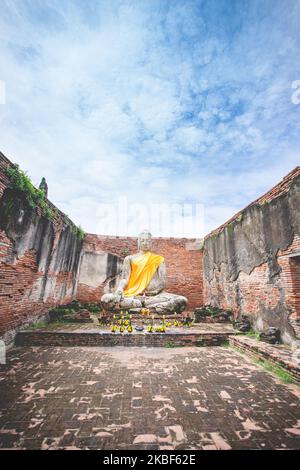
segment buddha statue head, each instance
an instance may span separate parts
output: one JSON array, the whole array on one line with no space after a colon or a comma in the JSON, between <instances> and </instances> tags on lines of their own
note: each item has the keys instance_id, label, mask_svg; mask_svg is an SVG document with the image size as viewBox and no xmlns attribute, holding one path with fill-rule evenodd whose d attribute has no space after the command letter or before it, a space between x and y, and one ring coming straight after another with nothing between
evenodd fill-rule
<instances>
[{"instance_id":1,"label":"buddha statue head","mask_svg":"<svg viewBox=\"0 0 300 470\"><path fill-rule=\"evenodd\" d=\"M144 230L139 234L138 239L138 249L141 251L146 252L151 250L152 242L152 237L151 233L148 230Z\"/></svg>"}]
</instances>

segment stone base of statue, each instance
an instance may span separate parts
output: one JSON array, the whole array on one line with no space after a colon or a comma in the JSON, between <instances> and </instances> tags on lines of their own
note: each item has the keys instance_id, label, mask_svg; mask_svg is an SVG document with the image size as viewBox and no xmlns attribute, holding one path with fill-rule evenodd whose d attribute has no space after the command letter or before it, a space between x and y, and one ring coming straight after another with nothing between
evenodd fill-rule
<instances>
[{"instance_id":1,"label":"stone base of statue","mask_svg":"<svg viewBox=\"0 0 300 470\"><path fill-rule=\"evenodd\" d=\"M111 293L104 294L101 299L101 302L104 310L113 312L119 309L129 310L133 312L139 313L142 308L148 308L152 312L165 315L170 315L183 312L187 304L187 299L183 296L163 291L156 295L125 297L123 297L118 305L116 305L115 295Z\"/></svg>"}]
</instances>

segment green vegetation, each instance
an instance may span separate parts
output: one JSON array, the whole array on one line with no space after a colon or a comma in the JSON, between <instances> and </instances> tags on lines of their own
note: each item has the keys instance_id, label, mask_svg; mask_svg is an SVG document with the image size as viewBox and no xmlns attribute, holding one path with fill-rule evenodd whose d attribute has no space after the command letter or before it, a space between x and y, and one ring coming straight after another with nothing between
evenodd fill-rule
<instances>
[{"instance_id":1,"label":"green vegetation","mask_svg":"<svg viewBox=\"0 0 300 470\"><path fill-rule=\"evenodd\" d=\"M246 337L247 336L249 337L257 340L260 341L260 336L259 332L258 332L252 328L246 333Z\"/></svg>"},{"instance_id":2,"label":"green vegetation","mask_svg":"<svg viewBox=\"0 0 300 470\"><path fill-rule=\"evenodd\" d=\"M266 199L262 199L259 203L259 206L264 206L268 204L270 202Z\"/></svg>"},{"instance_id":3,"label":"green vegetation","mask_svg":"<svg viewBox=\"0 0 300 470\"><path fill-rule=\"evenodd\" d=\"M230 345L229 347L239 353L245 355L249 358L256 364L262 367L267 371L275 376L281 380L285 383L296 383L296 382L292 376L287 370L282 367L278 365L276 365L269 361L264 359L260 359L254 358L250 355L248 354L240 348L236 346Z\"/></svg>"},{"instance_id":4,"label":"green vegetation","mask_svg":"<svg viewBox=\"0 0 300 470\"><path fill-rule=\"evenodd\" d=\"M239 213L241 214L235 218L237 219L234 219L238 222L241 222L243 220L244 214L243 213Z\"/></svg>"},{"instance_id":5,"label":"green vegetation","mask_svg":"<svg viewBox=\"0 0 300 470\"><path fill-rule=\"evenodd\" d=\"M213 307L213 306L208 305L204 307L206 312L208 315L213 317L218 316L222 313L224 312L224 310L217 307Z\"/></svg>"},{"instance_id":6,"label":"green vegetation","mask_svg":"<svg viewBox=\"0 0 300 470\"><path fill-rule=\"evenodd\" d=\"M87 310L90 315L89 317L93 322L98 324L98 319L99 315L102 311L100 305L96 303L88 303L82 304L77 300L73 300L71 303L55 307L49 310L49 315L51 324L52 324L57 322L61 324L67 322L78 321L78 315L85 311L84 315L88 318Z\"/></svg>"},{"instance_id":7,"label":"green vegetation","mask_svg":"<svg viewBox=\"0 0 300 470\"><path fill-rule=\"evenodd\" d=\"M167 348L171 348L182 347L181 345L173 343L174 342L168 342L164 344L164 347Z\"/></svg>"},{"instance_id":8,"label":"green vegetation","mask_svg":"<svg viewBox=\"0 0 300 470\"><path fill-rule=\"evenodd\" d=\"M43 191L39 189L35 188L30 179L24 172L20 170L18 165L14 165L13 167L9 167L5 170L8 177L9 177L14 188L19 190L23 192L30 207L34 209L39 206L42 212L42 213L46 218L50 219L55 216L54 212L49 206L46 199Z\"/></svg>"},{"instance_id":9,"label":"green vegetation","mask_svg":"<svg viewBox=\"0 0 300 470\"><path fill-rule=\"evenodd\" d=\"M84 306L83 307L89 311L89 312L94 313L98 313L102 312L102 310L99 304L93 303L87 303L82 305Z\"/></svg>"},{"instance_id":10,"label":"green vegetation","mask_svg":"<svg viewBox=\"0 0 300 470\"><path fill-rule=\"evenodd\" d=\"M220 313L220 309L218 308L216 308L209 306L206 309L206 310L209 314L211 316L218 316Z\"/></svg>"},{"instance_id":11,"label":"green vegetation","mask_svg":"<svg viewBox=\"0 0 300 470\"><path fill-rule=\"evenodd\" d=\"M234 231L234 227L236 223L242 222L242 221L244 217L244 213L242 211L235 219L225 225L220 231L216 233L211 235L210 238L211 240L215 241L219 234L220 235L226 228L228 233L230 236Z\"/></svg>"},{"instance_id":12,"label":"green vegetation","mask_svg":"<svg viewBox=\"0 0 300 470\"><path fill-rule=\"evenodd\" d=\"M50 312L54 314L58 314L65 315L72 314L76 313L76 310L72 308L66 307L57 307L50 310Z\"/></svg>"},{"instance_id":13,"label":"green vegetation","mask_svg":"<svg viewBox=\"0 0 300 470\"><path fill-rule=\"evenodd\" d=\"M49 324L45 321L38 321L34 323L28 325L23 328L24 330L33 329L37 329L44 328Z\"/></svg>"},{"instance_id":14,"label":"green vegetation","mask_svg":"<svg viewBox=\"0 0 300 470\"><path fill-rule=\"evenodd\" d=\"M129 255L130 253L130 252L129 248L126 247L121 250L121 255L125 257Z\"/></svg>"},{"instance_id":15,"label":"green vegetation","mask_svg":"<svg viewBox=\"0 0 300 470\"><path fill-rule=\"evenodd\" d=\"M68 224L70 228L72 234L80 240L83 240L85 236L85 232L84 231L80 225L78 226L75 225L71 222Z\"/></svg>"},{"instance_id":16,"label":"green vegetation","mask_svg":"<svg viewBox=\"0 0 300 470\"><path fill-rule=\"evenodd\" d=\"M62 325L62 322L56 321L57 322L52 322L50 323L46 321L38 321L29 325L24 328L26 330L31 330L46 329L44 328L50 329L55 328Z\"/></svg>"},{"instance_id":17,"label":"green vegetation","mask_svg":"<svg viewBox=\"0 0 300 470\"><path fill-rule=\"evenodd\" d=\"M228 232L228 234L232 234L234 231L234 222L229 222L231 223L228 223L226 227Z\"/></svg>"},{"instance_id":18,"label":"green vegetation","mask_svg":"<svg viewBox=\"0 0 300 470\"><path fill-rule=\"evenodd\" d=\"M72 316L78 314L82 310L88 310L91 314L92 319L95 324L98 324L98 314L102 311L99 305L95 303L89 303L82 305L77 301L73 301L72 303L55 307L49 310L49 320L38 320L27 326L23 329L41 329L45 328L49 329L53 328L54 329L67 323L72 323Z\"/></svg>"},{"instance_id":19,"label":"green vegetation","mask_svg":"<svg viewBox=\"0 0 300 470\"><path fill-rule=\"evenodd\" d=\"M23 192L26 198L28 205L33 209L40 208L43 216L50 220L58 217L59 213L57 209L50 207L46 197L43 191L39 189L35 188L27 174L21 170L17 164L13 166L6 167L5 173L10 179L11 185L13 188ZM68 219L68 224L71 230L72 234L80 240L83 240L85 236L85 233L81 227L75 225Z\"/></svg>"},{"instance_id":20,"label":"green vegetation","mask_svg":"<svg viewBox=\"0 0 300 470\"><path fill-rule=\"evenodd\" d=\"M263 367L264 369L273 374L286 383L295 383L295 381L291 374L279 365L275 365L269 361L260 359L253 359L254 362L259 365Z\"/></svg>"}]
</instances>

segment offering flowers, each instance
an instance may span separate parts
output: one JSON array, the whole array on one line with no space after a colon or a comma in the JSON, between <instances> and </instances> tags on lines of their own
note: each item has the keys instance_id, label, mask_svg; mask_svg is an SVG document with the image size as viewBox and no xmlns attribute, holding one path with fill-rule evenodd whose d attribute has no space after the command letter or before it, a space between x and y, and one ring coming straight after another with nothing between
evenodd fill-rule
<instances>
[{"instance_id":1,"label":"offering flowers","mask_svg":"<svg viewBox=\"0 0 300 470\"><path fill-rule=\"evenodd\" d=\"M114 334L117 330L116 317L116 316L114 313L112 322L111 326L111 330Z\"/></svg>"},{"instance_id":2,"label":"offering flowers","mask_svg":"<svg viewBox=\"0 0 300 470\"><path fill-rule=\"evenodd\" d=\"M146 308L142 308L140 311L141 315L145 316L150 315L150 309Z\"/></svg>"},{"instance_id":3,"label":"offering flowers","mask_svg":"<svg viewBox=\"0 0 300 470\"><path fill-rule=\"evenodd\" d=\"M127 321L127 331L128 333L132 333L133 329L132 324L132 315L130 315L129 318L130 319L125 321Z\"/></svg>"},{"instance_id":4,"label":"offering flowers","mask_svg":"<svg viewBox=\"0 0 300 470\"><path fill-rule=\"evenodd\" d=\"M151 333L154 331L154 314L153 314L149 325L147 326L147 330L150 334Z\"/></svg>"},{"instance_id":5,"label":"offering flowers","mask_svg":"<svg viewBox=\"0 0 300 470\"><path fill-rule=\"evenodd\" d=\"M163 325L156 326L155 328L155 332L165 333L166 330L165 325L161 324Z\"/></svg>"}]
</instances>

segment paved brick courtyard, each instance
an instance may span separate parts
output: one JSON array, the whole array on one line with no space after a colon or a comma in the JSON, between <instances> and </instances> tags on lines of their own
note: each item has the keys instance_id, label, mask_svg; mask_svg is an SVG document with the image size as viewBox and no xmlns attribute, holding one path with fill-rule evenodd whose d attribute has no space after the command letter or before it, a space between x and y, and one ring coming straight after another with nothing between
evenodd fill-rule
<instances>
[{"instance_id":1,"label":"paved brick courtyard","mask_svg":"<svg viewBox=\"0 0 300 470\"><path fill-rule=\"evenodd\" d=\"M243 356L229 348L224 347L152 348L57 348L32 347L15 349L9 353L7 366L2 366L0 374L0 448L69 449L224 449L300 449L300 425L299 388L285 385Z\"/></svg>"}]
</instances>

